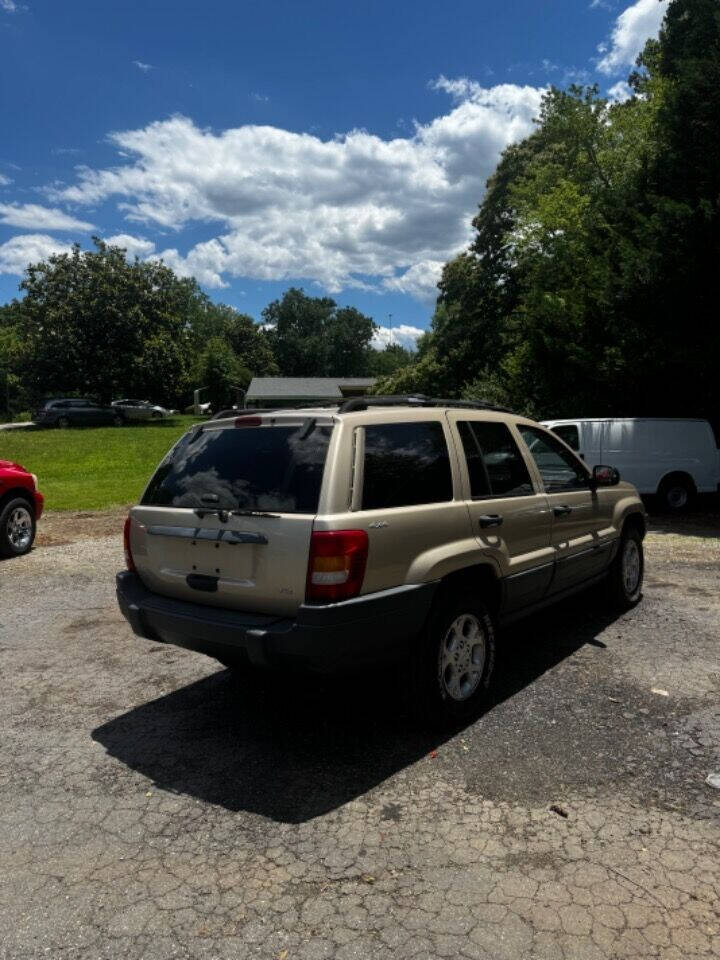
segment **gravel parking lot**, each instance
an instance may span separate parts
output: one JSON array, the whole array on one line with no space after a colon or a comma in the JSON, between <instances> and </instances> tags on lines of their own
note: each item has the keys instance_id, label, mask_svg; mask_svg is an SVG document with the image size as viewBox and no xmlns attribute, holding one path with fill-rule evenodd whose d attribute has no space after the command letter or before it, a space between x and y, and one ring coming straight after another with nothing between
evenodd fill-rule
<instances>
[{"instance_id":1,"label":"gravel parking lot","mask_svg":"<svg viewBox=\"0 0 720 960\"><path fill-rule=\"evenodd\" d=\"M519 625L503 637L490 705L479 721L449 739L413 732L396 708L397 682L393 675L339 681L271 678L240 683L208 658L134 639L114 603L114 573L122 564L120 514L49 516L32 555L0 564L0 645L2 657L0 788L0 958L33 958L267 958L472 958L564 958L657 957L666 960L720 956L720 792L704 782L720 765L720 521L717 516L655 524L647 542L648 574L644 603L621 618L606 614L600 594L590 593Z\"/></svg>"}]
</instances>

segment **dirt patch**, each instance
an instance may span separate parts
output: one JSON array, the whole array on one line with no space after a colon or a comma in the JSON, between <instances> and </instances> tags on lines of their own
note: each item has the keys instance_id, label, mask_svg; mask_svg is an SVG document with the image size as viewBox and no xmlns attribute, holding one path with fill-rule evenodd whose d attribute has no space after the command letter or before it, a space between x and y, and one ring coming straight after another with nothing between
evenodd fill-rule
<instances>
[{"instance_id":1,"label":"dirt patch","mask_svg":"<svg viewBox=\"0 0 720 960\"><path fill-rule=\"evenodd\" d=\"M116 535L121 540L124 520L130 507L118 507L106 511L82 512L49 511L44 514L38 525L36 546L53 547L65 546L83 539L93 539Z\"/></svg>"}]
</instances>

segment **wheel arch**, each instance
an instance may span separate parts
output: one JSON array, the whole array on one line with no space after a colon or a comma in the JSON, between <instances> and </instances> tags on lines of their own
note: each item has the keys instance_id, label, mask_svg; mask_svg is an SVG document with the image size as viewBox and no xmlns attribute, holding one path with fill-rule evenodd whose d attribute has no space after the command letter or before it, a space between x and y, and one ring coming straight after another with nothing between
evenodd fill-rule
<instances>
[{"instance_id":1,"label":"wheel arch","mask_svg":"<svg viewBox=\"0 0 720 960\"><path fill-rule=\"evenodd\" d=\"M452 572L443 577L440 584L441 588L435 596L446 594L449 592L475 594L481 597L487 607L492 619L496 619L499 613L502 600L502 583L493 564L481 562L467 566Z\"/></svg>"},{"instance_id":2,"label":"wheel arch","mask_svg":"<svg viewBox=\"0 0 720 960\"><path fill-rule=\"evenodd\" d=\"M692 475L686 471L678 470L673 470L663 475L659 481L656 490L656 495L661 495L662 487L673 481L681 481L689 486L692 495L697 494L697 486Z\"/></svg>"},{"instance_id":3,"label":"wheel arch","mask_svg":"<svg viewBox=\"0 0 720 960\"><path fill-rule=\"evenodd\" d=\"M26 487L14 487L2 493L0 497L0 512L13 499L21 498L27 501L28 505L32 508L33 516L35 516L35 504L31 493Z\"/></svg>"},{"instance_id":4,"label":"wheel arch","mask_svg":"<svg viewBox=\"0 0 720 960\"><path fill-rule=\"evenodd\" d=\"M640 533L641 539L644 539L647 531L647 527L645 515L638 511L635 512L631 512L626 515L623 522L622 533L634 529Z\"/></svg>"}]
</instances>

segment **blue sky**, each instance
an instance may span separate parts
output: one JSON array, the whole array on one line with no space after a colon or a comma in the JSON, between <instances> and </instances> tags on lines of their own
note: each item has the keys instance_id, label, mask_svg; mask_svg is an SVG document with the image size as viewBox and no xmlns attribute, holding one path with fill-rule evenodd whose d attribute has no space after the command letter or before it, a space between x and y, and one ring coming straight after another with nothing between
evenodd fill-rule
<instances>
[{"instance_id":1,"label":"blue sky","mask_svg":"<svg viewBox=\"0 0 720 960\"><path fill-rule=\"evenodd\" d=\"M667 0L548 0L375 2L196 0L0 0L0 303L14 297L24 265L76 241L88 247L92 233L121 243L139 257L161 256L180 273L195 275L208 294L258 318L262 307L292 284L361 308L407 344L431 318L435 283L442 263L468 243L471 219L502 148L529 133L543 88L549 83L596 82L619 98L632 61L647 37L656 34Z\"/></svg>"}]
</instances>

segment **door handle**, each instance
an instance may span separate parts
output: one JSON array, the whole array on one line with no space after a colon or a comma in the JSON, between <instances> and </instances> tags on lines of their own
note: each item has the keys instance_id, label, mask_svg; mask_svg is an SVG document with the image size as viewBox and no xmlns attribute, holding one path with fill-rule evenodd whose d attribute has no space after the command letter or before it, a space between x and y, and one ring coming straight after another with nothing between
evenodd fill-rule
<instances>
[{"instance_id":1,"label":"door handle","mask_svg":"<svg viewBox=\"0 0 720 960\"><path fill-rule=\"evenodd\" d=\"M568 505L561 505L553 508L553 512L554 516L559 517L567 515L572 512L572 508Z\"/></svg>"},{"instance_id":2,"label":"door handle","mask_svg":"<svg viewBox=\"0 0 720 960\"><path fill-rule=\"evenodd\" d=\"M493 527L502 525L503 521L503 517L500 515L482 515L478 518L479 526L483 528Z\"/></svg>"}]
</instances>

